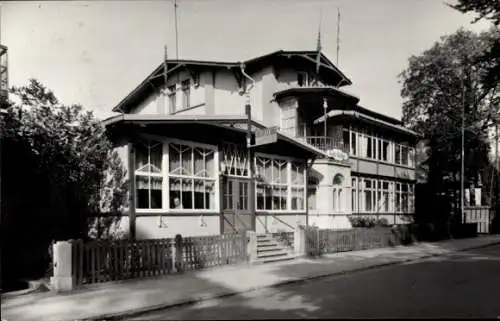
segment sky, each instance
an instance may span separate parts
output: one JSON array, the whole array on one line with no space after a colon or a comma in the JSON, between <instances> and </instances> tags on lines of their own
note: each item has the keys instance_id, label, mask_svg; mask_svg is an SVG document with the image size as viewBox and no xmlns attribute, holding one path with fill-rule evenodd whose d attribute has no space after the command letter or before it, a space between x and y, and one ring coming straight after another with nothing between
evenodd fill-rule
<instances>
[{"instance_id":1,"label":"sky","mask_svg":"<svg viewBox=\"0 0 500 321\"><path fill-rule=\"evenodd\" d=\"M471 24L473 16L462 14L446 6L444 1L435 0L177 0L179 59L240 61L280 49L291 50L315 50L320 16L323 51L332 61L336 62L337 7L341 12L339 68L352 80L353 85L343 88L359 97L361 105L396 118L400 118L402 101L397 75L406 68L409 56L420 54L443 36L454 32L461 27L478 32L490 28L487 22ZM54 91L55 95L65 104L80 104L102 118L113 115L111 109L162 62L164 51L163 47L167 44L170 58L176 58L173 0L151 1L18 1L3 2L1 6L1 41L9 50L9 85L26 85L29 78L35 78Z\"/></svg>"}]
</instances>

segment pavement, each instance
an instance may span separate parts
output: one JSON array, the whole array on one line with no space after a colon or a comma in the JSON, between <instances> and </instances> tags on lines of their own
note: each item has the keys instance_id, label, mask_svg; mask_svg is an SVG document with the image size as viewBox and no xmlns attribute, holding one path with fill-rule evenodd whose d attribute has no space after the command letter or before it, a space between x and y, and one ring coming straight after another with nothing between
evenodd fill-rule
<instances>
[{"instance_id":1,"label":"pavement","mask_svg":"<svg viewBox=\"0 0 500 321\"><path fill-rule=\"evenodd\" d=\"M89 286L67 294L56 294L52 292L33 294L11 298L2 298L1 314L4 321L106 319L126 319L143 313L190 304L202 301L287 285L376 268L445 255L459 251L463 251L500 244L500 234L468 239L451 240L433 243L421 243L416 245L348 252L326 255L320 259L299 258L291 261L257 265L236 265L161 277L114 282L110 282Z\"/></svg>"}]
</instances>

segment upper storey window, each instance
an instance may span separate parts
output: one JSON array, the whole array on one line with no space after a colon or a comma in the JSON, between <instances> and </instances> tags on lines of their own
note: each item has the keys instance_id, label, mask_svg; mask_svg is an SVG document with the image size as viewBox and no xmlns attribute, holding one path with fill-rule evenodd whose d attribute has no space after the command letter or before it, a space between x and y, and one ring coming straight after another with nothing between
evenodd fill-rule
<instances>
[{"instance_id":1,"label":"upper storey window","mask_svg":"<svg viewBox=\"0 0 500 321\"><path fill-rule=\"evenodd\" d=\"M306 72L298 72L297 75L297 80L298 86L303 87L312 86L314 81L312 75Z\"/></svg>"}]
</instances>

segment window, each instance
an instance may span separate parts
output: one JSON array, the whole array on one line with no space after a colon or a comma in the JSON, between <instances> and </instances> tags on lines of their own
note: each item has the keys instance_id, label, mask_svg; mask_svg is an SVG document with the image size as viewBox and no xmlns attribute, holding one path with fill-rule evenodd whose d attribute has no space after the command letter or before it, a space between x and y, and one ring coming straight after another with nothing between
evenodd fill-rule
<instances>
[{"instance_id":1,"label":"window","mask_svg":"<svg viewBox=\"0 0 500 321\"><path fill-rule=\"evenodd\" d=\"M138 209L162 209L162 155L163 157L162 142L145 141L136 145L135 171L136 187L136 200Z\"/></svg>"},{"instance_id":2,"label":"window","mask_svg":"<svg viewBox=\"0 0 500 321\"><path fill-rule=\"evenodd\" d=\"M307 188L308 208L309 210L313 210L317 209L317 194L316 196L318 185L318 180L314 178L309 178L308 181Z\"/></svg>"},{"instance_id":3,"label":"window","mask_svg":"<svg viewBox=\"0 0 500 321\"><path fill-rule=\"evenodd\" d=\"M387 162L390 161L389 158L390 153L389 149L390 147L390 143L387 141L383 140L379 140L378 153L378 158L379 160Z\"/></svg>"},{"instance_id":4,"label":"window","mask_svg":"<svg viewBox=\"0 0 500 321\"><path fill-rule=\"evenodd\" d=\"M409 164L409 147L402 145L401 146L401 155L402 161L401 159L401 164L404 165L408 166Z\"/></svg>"},{"instance_id":5,"label":"window","mask_svg":"<svg viewBox=\"0 0 500 321\"><path fill-rule=\"evenodd\" d=\"M210 149L195 147L181 144L169 143L169 196L171 209L215 209L215 171L214 150Z\"/></svg>"},{"instance_id":6,"label":"window","mask_svg":"<svg viewBox=\"0 0 500 321\"><path fill-rule=\"evenodd\" d=\"M389 182L385 181L378 181L377 184L378 184L377 195L377 212L389 212L390 199L389 192Z\"/></svg>"},{"instance_id":7,"label":"window","mask_svg":"<svg viewBox=\"0 0 500 321\"><path fill-rule=\"evenodd\" d=\"M342 134L343 132L342 141L342 147L343 147L345 152L348 152L350 149L350 143L349 139L350 137L349 130L344 128Z\"/></svg>"},{"instance_id":8,"label":"window","mask_svg":"<svg viewBox=\"0 0 500 321\"><path fill-rule=\"evenodd\" d=\"M336 174L333 181L333 210L336 211L342 211L344 206L343 198L344 196L343 189L344 179L343 175L339 174Z\"/></svg>"},{"instance_id":9,"label":"window","mask_svg":"<svg viewBox=\"0 0 500 321\"><path fill-rule=\"evenodd\" d=\"M256 210L305 210L306 187L305 174L305 164L267 157L258 156L256 159L256 168L258 179L256 186Z\"/></svg>"},{"instance_id":10,"label":"window","mask_svg":"<svg viewBox=\"0 0 500 321\"><path fill-rule=\"evenodd\" d=\"M257 172L261 180L257 185L257 210L287 210L288 190L288 184L287 161L269 158L258 157L256 160L257 166Z\"/></svg>"},{"instance_id":11,"label":"window","mask_svg":"<svg viewBox=\"0 0 500 321\"><path fill-rule=\"evenodd\" d=\"M409 161L408 166L409 166L413 168L415 167L415 149L413 148L409 148Z\"/></svg>"},{"instance_id":12,"label":"window","mask_svg":"<svg viewBox=\"0 0 500 321\"><path fill-rule=\"evenodd\" d=\"M169 108L171 113L175 112L176 110L176 85L172 85L167 88L167 92L169 104Z\"/></svg>"},{"instance_id":13,"label":"window","mask_svg":"<svg viewBox=\"0 0 500 321\"><path fill-rule=\"evenodd\" d=\"M371 158L375 155L374 150L374 146L372 144L373 141L371 137L365 137L367 138L366 157Z\"/></svg>"},{"instance_id":14,"label":"window","mask_svg":"<svg viewBox=\"0 0 500 321\"><path fill-rule=\"evenodd\" d=\"M401 161L401 145L397 144L395 144L395 163L398 164L402 164Z\"/></svg>"},{"instance_id":15,"label":"window","mask_svg":"<svg viewBox=\"0 0 500 321\"><path fill-rule=\"evenodd\" d=\"M297 162L293 162L291 165L292 190L291 209L294 210L305 210L305 191L304 187L305 183L305 165Z\"/></svg>"},{"instance_id":16,"label":"window","mask_svg":"<svg viewBox=\"0 0 500 321\"><path fill-rule=\"evenodd\" d=\"M375 186L372 186L372 180L370 179L364 179L364 209L362 209L366 212L370 212L373 211L374 207L374 192Z\"/></svg>"},{"instance_id":17,"label":"window","mask_svg":"<svg viewBox=\"0 0 500 321\"><path fill-rule=\"evenodd\" d=\"M354 156L358 153L356 153L357 143L357 133L351 131L350 151L351 155L355 155Z\"/></svg>"},{"instance_id":18,"label":"window","mask_svg":"<svg viewBox=\"0 0 500 321\"><path fill-rule=\"evenodd\" d=\"M351 194L352 210L353 212L357 212L358 210L358 199L357 194L358 196L358 191L357 178L352 178Z\"/></svg>"},{"instance_id":19,"label":"window","mask_svg":"<svg viewBox=\"0 0 500 321\"><path fill-rule=\"evenodd\" d=\"M297 133L297 111L295 107L293 106L283 106L280 111L281 121L280 127L281 131L285 132L293 137L295 137Z\"/></svg>"},{"instance_id":20,"label":"window","mask_svg":"<svg viewBox=\"0 0 500 321\"><path fill-rule=\"evenodd\" d=\"M222 163L225 168L224 174L229 176L244 177L249 177L249 166L247 154L244 147L239 145L226 143L223 145L222 158Z\"/></svg>"},{"instance_id":21,"label":"window","mask_svg":"<svg viewBox=\"0 0 500 321\"><path fill-rule=\"evenodd\" d=\"M312 80L310 75L306 72L298 72L297 77L298 86L302 87L306 87L311 85L312 84Z\"/></svg>"},{"instance_id":22,"label":"window","mask_svg":"<svg viewBox=\"0 0 500 321\"><path fill-rule=\"evenodd\" d=\"M188 79L183 81L182 82L183 101L183 109L191 107L190 106L190 85L191 87L190 80Z\"/></svg>"}]
</instances>

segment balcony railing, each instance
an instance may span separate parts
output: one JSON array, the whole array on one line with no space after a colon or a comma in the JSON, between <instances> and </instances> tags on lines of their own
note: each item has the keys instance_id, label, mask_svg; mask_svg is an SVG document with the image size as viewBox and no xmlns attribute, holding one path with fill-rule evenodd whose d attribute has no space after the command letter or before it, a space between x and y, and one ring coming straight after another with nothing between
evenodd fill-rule
<instances>
[{"instance_id":1,"label":"balcony railing","mask_svg":"<svg viewBox=\"0 0 500 321\"><path fill-rule=\"evenodd\" d=\"M304 140L307 144L311 145L325 152L329 150L336 149L344 151L344 149L343 142L335 139L331 137L319 136L307 136L305 137L301 137L300 139Z\"/></svg>"}]
</instances>

